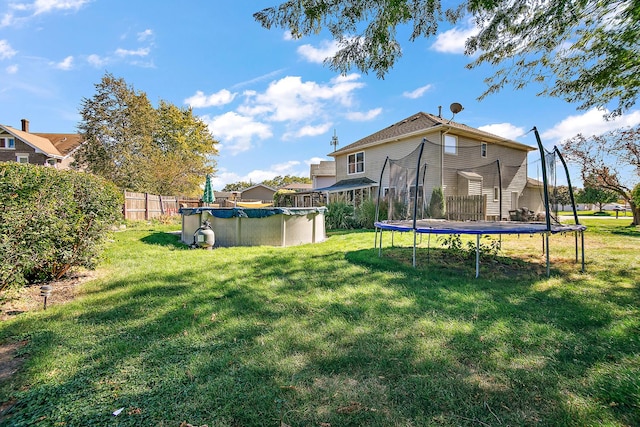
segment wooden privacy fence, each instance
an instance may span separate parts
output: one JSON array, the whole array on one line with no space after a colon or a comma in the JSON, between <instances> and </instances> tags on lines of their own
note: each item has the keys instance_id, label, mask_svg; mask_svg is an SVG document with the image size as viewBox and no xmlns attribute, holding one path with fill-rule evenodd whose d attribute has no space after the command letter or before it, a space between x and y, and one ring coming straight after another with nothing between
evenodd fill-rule
<instances>
[{"instance_id":1,"label":"wooden privacy fence","mask_svg":"<svg viewBox=\"0 0 640 427\"><path fill-rule=\"evenodd\" d=\"M448 196L446 199L446 209L447 219L461 221L468 220L477 221L486 219L486 195L473 195L471 196Z\"/></svg>"},{"instance_id":2,"label":"wooden privacy fence","mask_svg":"<svg viewBox=\"0 0 640 427\"><path fill-rule=\"evenodd\" d=\"M199 203L199 199L194 199L176 196L167 196L155 195L147 193L139 193L124 191L124 205L123 210L124 218L128 220L146 220L165 215L176 215L181 207L197 207Z\"/></svg>"}]
</instances>

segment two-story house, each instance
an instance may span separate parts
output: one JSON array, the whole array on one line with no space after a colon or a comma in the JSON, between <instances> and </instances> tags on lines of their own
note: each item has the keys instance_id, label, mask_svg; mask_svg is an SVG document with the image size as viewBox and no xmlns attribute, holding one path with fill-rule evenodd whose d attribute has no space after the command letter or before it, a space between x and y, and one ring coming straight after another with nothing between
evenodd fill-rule
<instances>
[{"instance_id":1,"label":"two-story house","mask_svg":"<svg viewBox=\"0 0 640 427\"><path fill-rule=\"evenodd\" d=\"M389 176L381 174L387 158L400 159L409 154L425 140L423 156L427 170L424 183L425 194L430 195L433 188L440 187L445 196L486 196L485 218L505 218L509 210L521 208L526 201L529 209L540 210L542 205L530 205L540 199L531 195L535 187L527 177L528 153L536 148L427 113L419 112L327 155L335 157L336 171L336 184L315 190L328 193L329 202L340 200L357 205L364 199L377 196L379 187L383 195L389 191Z\"/></svg>"},{"instance_id":2,"label":"two-story house","mask_svg":"<svg viewBox=\"0 0 640 427\"><path fill-rule=\"evenodd\" d=\"M41 133L30 133L29 128L29 121L22 118L21 130L5 125L0 125L0 161L11 161L49 166L63 169L67 169L73 160L73 153L82 143L81 135L75 134Z\"/></svg>"}]
</instances>

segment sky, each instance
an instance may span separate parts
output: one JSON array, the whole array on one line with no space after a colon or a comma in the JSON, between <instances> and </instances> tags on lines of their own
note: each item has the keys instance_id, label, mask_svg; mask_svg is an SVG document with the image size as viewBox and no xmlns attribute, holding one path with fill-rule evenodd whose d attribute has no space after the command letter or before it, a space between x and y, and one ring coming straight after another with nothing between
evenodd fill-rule
<instances>
[{"instance_id":1,"label":"sky","mask_svg":"<svg viewBox=\"0 0 640 427\"><path fill-rule=\"evenodd\" d=\"M590 135L640 123L640 109L633 109L615 121L604 121L602 110L579 111L576 104L537 95L543 88L534 84L516 92L511 86L478 102L487 85L483 81L496 70L488 66L470 70L464 67L473 59L464 55L464 40L475 30L469 20L454 27L443 24L437 36L410 42L406 28L399 28L398 37L404 53L384 79L355 70L343 75L330 70L322 61L337 49L327 32L296 40L282 29L263 29L251 15L263 8L278 4L280 0L228 2L204 0L164 1L80 0L0 0L0 123L20 129L21 119L29 119L31 132L56 133L76 133L82 100L91 98L105 72L123 79L137 91L145 92L155 107L161 99L181 107L189 107L204 121L219 144L214 189L221 190L226 184L241 181L256 183L278 176L292 175L309 177L309 165L330 159L332 136L337 135L339 149L420 111L437 115L440 107L444 118L451 118L450 105L456 101L464 108L453 120L532 146L537 144L532 129L535 125L548 149L579 133ZM529 177L540 178L539 153L530 158Z\"/></svg>"}]
</instances>

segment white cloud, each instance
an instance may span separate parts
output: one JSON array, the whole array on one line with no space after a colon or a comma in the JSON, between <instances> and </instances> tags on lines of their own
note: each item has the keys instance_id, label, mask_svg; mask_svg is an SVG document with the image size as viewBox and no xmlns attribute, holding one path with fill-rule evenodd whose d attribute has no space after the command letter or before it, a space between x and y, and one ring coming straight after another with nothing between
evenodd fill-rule
<instances>
[{"instance_id":1,"label":"white cloud","mask_svg":"<svg viewBox=\"0 0 640 427\"><path fill-rule=\"evenodd\" d=\"M31 5L29 5L28 9L33 10L35 15L49 12L57 10L77 10L81 8L84 4L88 3L88 0L37 0Z\"/></svg>"},{"instance_id":2,"label":"white cloud","mask_svg":"<svg viewBox=\"0 0 640 427\"><path fill-rule=\"evenodd\" d=\"M315 47L309 44L301 45L303 46L298 47L297 52L304 58L308 61L314 63L321 63L327 58L334 56L339 49L339 45L337 41L333 40L332 41L324 40L320 42L320 47Z\"/></svg>"},{"instance_id":3,"label":"white cloud","mask_svg":"<svg viewBox=\"0 0 640 427\"><path fill-rule=\"evenodd\" d=\"M291 41L295 39L294 38L292 34L289 30L286 30L283 34L283 40L287 41Z\"/></svg>"},{"instance_id":4,"label":"white cloud","mask_svg":"<svg viewBox=\"0 0 640 427\"><path fill-rule=\"evenodd\" d=\"M8 41L3 39L4 40L0 40L0 60L8 59L13 57L17 52L17 51L13 49L10 45Z\"/></svg>"},{"instance_id":5,"label":"white cloud","mask_svg":"<svg viewBox=\"0 0 640 427\"><path fill-rule=\"evenodd\" d=\"M581 115L570 116L558 123L552 128L543 132L540 136L546 144L552 142L556 144L580 134L587 136L596 135L600 135L606 132L623 127L634 126L640 123L640 109L612 120L606 121L603 116L607 112L596 109L592 109Z\"/></svg>"},{"instance_id":6,"label":"white cloud","mask_svg":"<svg viewBox=\"0 0 640 427\"><path fill-rule=\"evenodd\" d=\"M68 70L72 69L73 65L73 56L67 56L65 59L58 63L54 63L53 66L58 69L63 70Z\"/></svg>"},{"instance_id":7,"label":"white cloud","mask_svg":"<svg viewBox=\"0 0 640 427\"><path fill-rule=\"evenodd\" d=\"M362 122L366 121L370 121L374 119L382 113L382 108L378 108L363 112L350 112L345 115L349 120L354 121Z\"/></svg>"},{"instance_id":8,"label":"white cloud","mask_svg":"<svg viewBox=\"0 0 640 427\"><path fill-rule=\"evenodd\" d=\"M150 29L147 29L143 31L138 33L137 36L137 40L140 42L146 41L148 39L152 37L153 37L154 32Z\"/></svg>"},{"instance_id":9,"label":"white cloud","mask_svg":"<svg viewBox=\"0 0 640 427\"><path fill-rule=\"evenodd\" d=\"M473 20L468 20L466 26L461 28L455 27L437 35L436 40L431 47L435 51L444 53L463 54L465 49L465 43L468 38L479 33L479 29L474 25Z\"/></svg>"},{"instance_id":10,"label":"white cloud","mask_svg":"<svg viewBox=\"0 0 640 427\"><path fill-rule=\"evenodd\" d=\"M218 92L207 96L201 91L197 91L196 94L184 100L184 103L189 105L193 108L203 108L213 106L220 106L228 104L233 101L237 94L238 93L232 93L225 89L223 89Z\"/></svg>"},{"instance_id":11,"label":"white cloud","mask_svg":"<svg viewBox=\"0 0 640 427\"><path fill-rule=\"evenodd\" d=\"M9 26L13 24L14 22L14 15L10 13L5 13L0 21L0 28Z\"/></svg>"},{"instance_id":12,"label":"white cloud","mask_svg":"<svg viewBox=\"0 0 640 427\"><path fill-rule=\"evenodd\" d=\"M14 65L7 66L5 70L6 70L7 74L15 74L17 73L19 69L18 65Z\"/></svg>"},{"instance_id":13,"label":"white cloud","mask_svg":"<svg viewBox=\"0 0 640 427\"><path fill-rule=\"evenodd\" d=\"M480 130L491 133L498 136L508 139L515 140L520 137L522 137L526 133L524 129L520 127L515 126L509 123L499 123L497 124L492 124L478 127Z\"/></svg>"},{"instance_id":14,"label":"white cloud","mask_svg":"<svg viewBox=\"0 0 640 427\"><path fill-rule=\"evenodd\" d=\"M304 161L304 163L308 166L310 166L312 164L318 164L322 161L327 161L327 158L321 157L313 157L309 159Z\"/></svg>"},{"instance_id":15,"label":"white cloud","mask_svg":"<svg viewBox=\"0 0 640 427\"><path fill-rule=\"evenodd\" d=\"M428 91L432 88L432 85L428 84L428 85L423 86L416 89L412 91L407 91L403 92L403 96L410 99L417 99L421 97Z\"/></svg>"},{"instance_id":16,"label":"white cloud","mask_svg":"<svg viewBox=\"0 0 640 427\"><path fill-rule=\"evenodd\" d=\"M151 49L147 48L141 48L134 50L130 50L119 48L114 52L119 56L123 57L134 56L138 56L143 57L148 55Z\"/></svg>"},{"instance_id":17,"label":"white cloud","mask_svg":"<svg viewBox=\"0 0 640 427\"><path fill-rule=\"evenodd\" d=\"M251 116L266 115L268 120L280 122L312 120L321 116L332 105L350 106L352 102L353 92L365 85L357 80L361 77L355 73L347 76L342 76L332 79L329 84L322 84L311 81L303 82L300 76L288 76L276 81L272 82L264 93L258 93L254 91L248 91L243 94L247 97L245 104L238 109L240 113Z\"/></svg>"},{"instance_id":18,"label":"white cloud","mask_svg":"<svg viewBox=\"0 0 640 427\"><path fill-rule=\"evenodd\" d=\"M108 63L108 59L107 58L103 58L96 54L92 54L87 57L87 62L91 65L97 68L99 68L103 66Z\"/></svg>"},{"instance_id":19,"label":"white cloud","mask_svg":"<svg viewBox=\"0 0 640 427\"><path fill-rule=\"evenodd\" d=\"M260 139L265 139L273 136L271 129L268 125L256 121L251 117L241 115L235 112L229 112L212 118L205 116L201 117L208 125L209 129L216 139L220 140L221 150L227 150L233 155L249 150L252 146L252 140L255 136Z\"/></svg>"},{"instance_id":20,"label":"white cloud","mask_svg":"<svg viewBox=\"0 0 640 427\"><path fill-rule=\"evenodd\" d=\"M76 11L89 2L89 0L36 0L30 3L10 3L9 6L13 11L17 11L21 15L27 14L30 16L17 16L12 12L6 13L3 17L0 26L7 26L21 23L27 19L42 14L58 11Z\"/></svg>"},{"instance_id":21,"label":"white cloud","mask_svg":"<svg viewBox=\"0 0 640 427\"><path fill-rule=\"evenodd\" d=\"M307 137L311 137L320 135L324 134L329 131L333 124L331 123L325 123L318 125L305 125L293 132L288 132L283 135L283 140L289 140L293 138Z\"/></svg>"}]
</instances>

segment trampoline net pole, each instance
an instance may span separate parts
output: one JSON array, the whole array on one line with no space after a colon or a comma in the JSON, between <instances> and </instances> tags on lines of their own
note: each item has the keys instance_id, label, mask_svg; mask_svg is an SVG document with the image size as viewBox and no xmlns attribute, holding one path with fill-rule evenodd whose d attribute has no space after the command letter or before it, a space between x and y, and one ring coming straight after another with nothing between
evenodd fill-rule
<instances>
[{"instance_id":1,"label":"trampoline net pole","mask_svg":"<svg viewBox=\"0 0 640 427\"><path fill-rule=\"evenodd\" d=\"M481 235L477 233L476 238L476 273L475 277L478 278L479 276L480 256L480 239Z\"/></svg>"}]
</instances>

